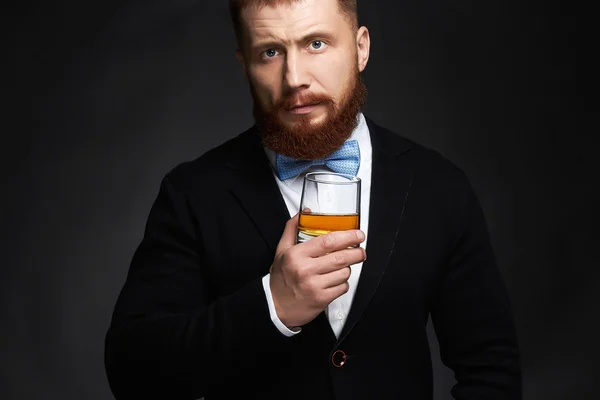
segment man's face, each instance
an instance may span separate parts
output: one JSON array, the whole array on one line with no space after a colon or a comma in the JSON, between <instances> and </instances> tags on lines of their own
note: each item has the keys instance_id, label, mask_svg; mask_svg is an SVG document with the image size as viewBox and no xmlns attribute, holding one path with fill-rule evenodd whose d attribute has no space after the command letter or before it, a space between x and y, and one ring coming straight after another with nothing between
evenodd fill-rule
<instances>
[{"instance_id":1,"label":"man's face","mask_svg":"<svg viewBox=\"0 0 600 400\"><path fill-rule=\"evenodd\" d=\"M254 116L262 129L263 143L274 151L297 158L312 159L322 158L340 147L351 134L356 125L357 115L364 103L366 92L359 75L366 66L369 52L369 32L363 27L356 32L347 17L341 13L337 0L305 0L287 5L259 8L252 5L242 11L242 21L246 38L238 55L248 77L254 102Z\"/></svg>"}]
</instances>

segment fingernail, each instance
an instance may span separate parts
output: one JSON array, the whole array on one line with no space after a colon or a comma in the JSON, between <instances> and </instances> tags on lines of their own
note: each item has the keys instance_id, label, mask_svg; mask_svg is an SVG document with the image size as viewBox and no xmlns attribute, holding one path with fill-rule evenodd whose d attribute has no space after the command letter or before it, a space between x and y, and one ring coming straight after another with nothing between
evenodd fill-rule
<instances>
[{"instance_id":1,"label":"fingernail","mask_svg":"<svg viewBox=\"0 0 600 400\"><path fill-rule=\"evenodd\" d=\"M360 231L357 231L357 236L359 240L363 241L365 239L365 235L362 231L358 230Z\"/></svg>"}]
</instances>

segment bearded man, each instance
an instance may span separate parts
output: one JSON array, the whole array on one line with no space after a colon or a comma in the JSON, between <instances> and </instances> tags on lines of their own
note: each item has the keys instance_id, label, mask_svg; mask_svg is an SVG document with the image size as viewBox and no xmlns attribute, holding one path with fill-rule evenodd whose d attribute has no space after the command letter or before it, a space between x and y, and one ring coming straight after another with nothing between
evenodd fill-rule
<instances>
[{"instance_id":1,"label":"bearded man","mask_svg":"<svg viewBox=\"0 0 600 400\"><path fill-rule=\"evenodd\" d=\"M521 399L521 378L518 346L508 297L494 260L483 212L464 173L440 155L383 128L362 114L367 92L360 75L369 61L370 39L368 28L358 25L356 0L229 0L239 47L236 54L246 75L254 101L254 127L190 162L182 163L165 176L149 216L143 240L136 251L106 338L106 371L116 399L366 399L433 399L433 377L426 325L431 314L444 363L454 371L457 383L451 391L456 399ZM305 173L336 170L330 158L341 157L346 168L362 181L360 229L333 232L296 245L299 205Z\"/></svg>"}]
</instances>

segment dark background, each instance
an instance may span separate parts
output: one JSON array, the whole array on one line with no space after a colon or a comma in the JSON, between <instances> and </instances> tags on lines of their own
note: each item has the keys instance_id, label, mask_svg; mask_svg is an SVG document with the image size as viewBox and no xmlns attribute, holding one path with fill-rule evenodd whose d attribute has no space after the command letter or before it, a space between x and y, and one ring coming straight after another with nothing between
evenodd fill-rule
<instances>
[{"instance_id":1,"label":"dark background","mask_svg":"<svg viewBox=\"0 0 600 400\"><path fill-rule=\"evenodd\" d=\"M73 2L32 2L11 6L3 16L3 56L9 69L3 78L4 114L0 146L2 199L1 316L1 399L111 399L103 368L103 341L109 318L163 175L178 163L193 158L243 131L252 123L250 97L244 77L233 54L235 43L224 1L87 1ZM360 21L371 29L372 53L364 78L371 93L365 114L386 127L437 150L467 171L486 211L498 262L511 295L522 351L525 399L592 399L597 386L598 292L599 270L596 193L598 179L592 161L594 131L580 128L585 106L576 83L575 14L566 2L556 1L359 0ZM433 335L436 400L448 399L453 375L440 363Z\"/></svg>"}]
</instances>

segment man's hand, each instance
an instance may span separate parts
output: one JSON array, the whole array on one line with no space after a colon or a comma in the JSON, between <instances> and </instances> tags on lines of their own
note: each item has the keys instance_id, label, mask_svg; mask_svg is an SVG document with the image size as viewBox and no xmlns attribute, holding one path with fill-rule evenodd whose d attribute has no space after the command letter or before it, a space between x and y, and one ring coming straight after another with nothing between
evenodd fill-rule
<instances>
[{"instance_id":1,"label":"man's hand","mask_svg":"<svg viewBox=\"0 0 600 400\"><path fill-rule=\"evenodd\" d=\"M366 252L361 247L349 248L360 244L366 238L361 230L354 230L333 232L310 240L301 244L295 245L299 214L288 221L277 248L275 258L270 270L270 286L277 314L280 320L289 328L301 326L311 321L335 299L347 292L349 287L348 280L351 274L350 265L360 263L366 259Z\"/></svg>"}]
</instances>

